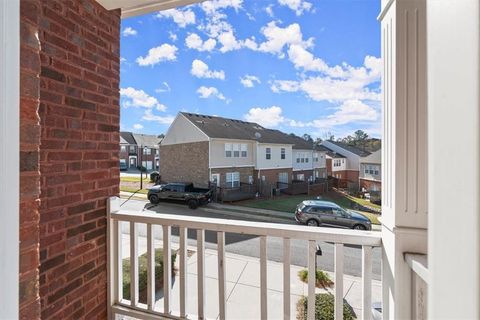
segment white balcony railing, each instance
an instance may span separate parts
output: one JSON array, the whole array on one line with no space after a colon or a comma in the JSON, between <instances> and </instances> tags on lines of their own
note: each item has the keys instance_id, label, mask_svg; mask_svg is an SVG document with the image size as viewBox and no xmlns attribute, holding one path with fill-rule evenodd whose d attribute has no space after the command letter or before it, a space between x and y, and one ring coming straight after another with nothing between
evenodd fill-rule
<instances>
[{"instance_id":1,"label":"white balcony railing","mask_svg":"<svg viewBox=\"0 0 480 320\"><path fill-rule=\"evenodd\" d=\"M267 300L267 237L283 238L283 311L284 319L290 319L291 312L290 277L290 241L295 239L308 241L308 294L307 311L308 319L315 319L315 275L316 245L317 241L334 243L334 277L335 319L343 319L343 287L344 245L362 245L362 319L371 319L372 287L372 248L381 245L381 238L378 232L324 228L315 228L303 226L183 216L142 212L129 212L120 209L118 198L111 198L108 205L109 209L108 225L109 235L109 288L108 292L109 314L111 320L117 314L142 319L151 319L160 317L175 319L205 318L205 230L217 232L218 279L218 295L219 319L227 319L226 298L225 233L231 233L251 235L260 237L260 311L261 319L268 319ZM130 257L138 257L138 225L146 225L147 277L147 304L139 303L138 276L138 259L130 259L130 300L123 299L122 260L122 233L121 222L130 224L129 241ZM163 273L163 312L157 311L155 307L154 244L153 226L160 226L163 230L163 258L165 269ZM171 277L172 273L171 263L172 227L178 228L179 232L178 244L179 248L179 311L172 311ZM187 291L187 231L190 229L196 230L197 274L197 292ZM187 294L197 296L197 315L187 314ZM244 306L249 309L255 306Z\"/></svg>"},{"instance_id":2,"label":"white balcony railing","mask_svg":"<svg viewBox=\"0 0 480 320\"><path fill-rule=\"evenodd\" d=\"M407 264L411 270L411 279L412 301L411 315L412 319L418 319L420 320L427 319L427 304L428 268L428 262L426 254L404 253L404 257Z\"/></svg>"}]
</instances>

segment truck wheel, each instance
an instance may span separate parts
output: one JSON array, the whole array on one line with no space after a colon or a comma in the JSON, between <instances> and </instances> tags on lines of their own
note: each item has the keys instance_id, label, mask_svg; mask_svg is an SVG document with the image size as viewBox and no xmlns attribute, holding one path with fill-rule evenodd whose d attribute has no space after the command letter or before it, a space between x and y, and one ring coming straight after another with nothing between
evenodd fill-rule
<instances>
[{"instance_id":1,"label":"truck wheel","mask_svg":"<svg viewBox=\"0 0 480 320\"><path fill-rule=\"evenodd\" d=\"M158 204L159 202L159 197L156 195L151 195L149 198L150 203L154 204Z\"/></svg>"},{"instance_id":2,"label":"truck wheel","mask_svg":"<svg viewBox=\"0 0 480 320\"><path fill-rule=\"evenodd\" d=\"M198 201L193 199L189 199L187 203L189 208L192 209L196 209L198 206Z\"/></svg>"}]
</instances>

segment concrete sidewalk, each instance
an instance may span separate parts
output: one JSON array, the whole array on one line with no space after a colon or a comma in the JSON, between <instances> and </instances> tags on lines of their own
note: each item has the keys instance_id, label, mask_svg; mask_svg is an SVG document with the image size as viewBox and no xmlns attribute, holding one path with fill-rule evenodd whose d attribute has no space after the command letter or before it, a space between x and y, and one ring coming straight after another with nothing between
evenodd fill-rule
<instances>
[{"instance_id":1,"label":"concrete sidewalk","mask_svg":"<svg viewBox=\"0 0 480 320\"><path fill-rule=\"evenodd\" d=\"M226 309L228 319L260 319L260 263L258 258L235 254L226 252L225 257L226 283L226 292L227 300ZM219 314L218 291L218 258L216 250L205 249L205 314L208 319L217 319ZM272 261L267 261L268 319L283 319L283 264ZM191 316L197 314L198 303L197 282L197 260L196 247L188 245L188 250L191 254L187 261L187 311ZM345 300L351 305L358 318L361 314L362 308L361 299L362 297L362 278L348 275L344 275L343 291ZM301 297L308 295L308 285L299 279L298 272L304 268L297 266L291 265L290 279L291 283L291 319L296 319L296 304ZM178 315L180 310L179 279L178 272L173 281L171 303L173 315ZM372 280L372 302L381 301L381 281ZM122 234L122 257L129 257L129 234ZM146 237L138 237L138 251L140 255L146 253ZM163 311L163 295L159 291L154 310ZM320 293L330 292L334 294L333 288L327 290L317 288L315 292ZM178 250L178 243L172 241L172 250ZM161 247L161 241L156 239L154 244L156 248ZM328 272L330 279L334 280L334 273ZM179 265L179 258L174 265L178 271Z\"/></svg>"},{"instance_id":2,"label":"concrete sidewalk","mask_svg":"<svg viewBox=\"0 0 480 320\"><path fill-rule=\"evenodd\" d=\"M226 291L227 299L226 310L228 319L260 319L260 266L259 259L228 253L226 253ZM269 319L283 319L283 264L275 262L267 261L268 315ZM218 302L218 267L217 254L215 250L206 250L205 257L205 293L205 307L207 319L217 319L219 311ZM187 312L192 315L197 314L197 256L195 252L188 260L187 279L188 296L187 301ZM358 318L361 314L361 278L344 275L344 297L353 308ZM308 285L299 280L298 272L304 268L296 266L291 266L291 319L296 319L296 305L300 298L308 294ZM179 312L179 278L177 274L172 289L172 310ZM372 301L381 301L381 283L373 280L372 291ZM156 309L163 310L163 297L156 302ZM317 288L315 292L320 293L329 292L333 294L333 289L326 290ZM334 279L334 275L329 273L331 279Z\"/></svg>"}]
</instances>

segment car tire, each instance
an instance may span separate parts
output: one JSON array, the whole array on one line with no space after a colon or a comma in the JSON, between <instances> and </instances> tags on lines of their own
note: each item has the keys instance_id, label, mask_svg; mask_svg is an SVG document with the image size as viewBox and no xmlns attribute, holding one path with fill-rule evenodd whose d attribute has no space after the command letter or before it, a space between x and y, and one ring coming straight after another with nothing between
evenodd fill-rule
<instances>
[{"instance_id":1,"label":"car tire","mask_svg":"<svg viewBox=\"0 0 480 320\"><path fill-rule=\"evenodd\" d=\"M187 203L189 208L192 209L196 209L198 206L198 201L193 199L190 200L189 199Z\"/></svg>"},{"instance_id":2,"label":"car tire","mask_svg":"<svg viewBox=\"0 0 480 320\"><path fill-rule=\"evenodd\" d=\"M318 221L317 221L314 219L309 219L306 223L307 226L313 226L318 227L319 225Z\"/></svg>"},{"instance_id":3,"label":"car tire","mask_svg":"<svg viewBox=\"0 0 480 320\"><path fill-rule=\"evenodd\" d=\"M150 203L153 204L158 204L160 201L159 197L156 195L151 195L149 198Z\"/></svg>"},{"instance_id":4,"label":"car tire","mask_svg":"<svg viewBox=\"0 0 480 320\"><path fill-rule=\"evenodd\" d=\"M366 230L366 227L364 225L358 224L356 225L354 225L352 229L359 230Z\"/></svg>"}]
</instances>

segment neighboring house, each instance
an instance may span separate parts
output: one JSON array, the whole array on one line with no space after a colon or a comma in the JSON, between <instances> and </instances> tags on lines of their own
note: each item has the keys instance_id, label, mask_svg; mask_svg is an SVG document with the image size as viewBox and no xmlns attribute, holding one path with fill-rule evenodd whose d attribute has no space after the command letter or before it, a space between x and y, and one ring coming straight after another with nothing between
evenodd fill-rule
<instances>
[{"instance_id":1,"label":"neighboring house","mask_svg":"<svg viewBox=\"0 0 480 320\"><path fill-rule=\"evenodd\" d=\"M159 145L162 139L155 135L150 135L133 133L133 136L137 144L137 148L139 157L139 161L141 161L141 165L148 170L159 170ZM140 157L140 152L142 153Z\"/></svg>"},{"instance_id":2,"label":"neighboring house","mask_svg":"<svg viewBox=\"0 0 480 320\"><path fill-rule=\"evenodd\" d=\"M367 156L360 159L359 178L359 183L360 189L364 189L368 191L381 191L381 148Z\"/></svg>"},{"instance_id":3,"label":"neighboring house","mask_svg":"<svg viewBox=\"0 0 480 320\"><path fill-rule=\"evenodd\" d=\"M325 178L327 177L326 164L326 149L300 137L290 135L289 138L294 144L292 148L292 168L293 172L292 176L292 180L305 181L313 181L316 179Z\"/></svg>"},{"instance_id":4,"label":"neighboring house","mask_svg":"<svg viewBox=\"0 0 480 320\"><path fill-rule=\"evenodd\" d=\"M161 139L154 135L149 135L126 132L120 132L120 151L119 156L120 162L123 162L127 164L128 168L136 168L141 165L148 170L159 169L159 144Z\"/></svg>"},{"instance_id":5,"label":"neighboring house","mask_svg":"<svg viewBox=\"0 0 480 320\"><path fill-rule=\"evenodd\" d=\"M336 142L327 140L322 142L322 146L328 149L327 157L331 162L331 170L330 175L344 182L357 184L359 180L359 174L360 158L370 155L370 153L340 142Z\"/></svg>"},{"instance_id":6,"label":"neighboring house","mask_svg":"<svg viewBox=\"0 0 480 320\"><path fill-rule=\"evenodd\" d=\"M120 152L119 156L120 162L126 162L128 168L137 168L138 163L137 152L137 145L132 133L130 132L120 132Z\"/></svg>"},{"instance_id":7,"label":"neighboring house","mask_svg":"<svg viewBox=\"0 0 480 320\"><path fill-rule=\"evenodd\" d=\"M220 186L233 188L245 184L253 184L259 181L272 184L279 182L290 183L292 174L292 144L287 135L279 131L265 128L255 123L240 120L181 112L177 116L171 125L160 145L160 156L162 160L161 176L163 181L190 181L200 186L207 186L211 181Z\"/></svg>"}]
</instances>

